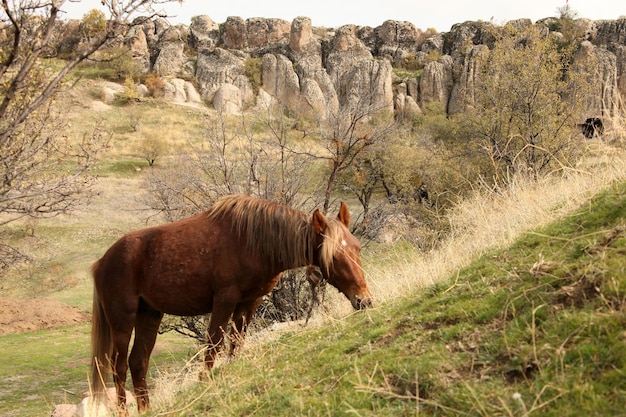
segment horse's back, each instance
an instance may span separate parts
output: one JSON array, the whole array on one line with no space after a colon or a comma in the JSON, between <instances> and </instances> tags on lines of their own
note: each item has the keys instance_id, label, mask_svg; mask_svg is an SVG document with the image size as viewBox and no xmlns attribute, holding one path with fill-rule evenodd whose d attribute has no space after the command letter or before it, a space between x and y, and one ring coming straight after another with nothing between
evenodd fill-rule
<instances>
[{"instance_id":1,"label":"horse's back","mask_svg":"<svg viewBox=\"0 0 626 417\"><path fill-rule=\"evenodd\" d=\"M141 297L154 308L163 312L180 315L193 315L204 314L210 311L214 292L221 286L231 285L230 281L232 265L239 263L239 252L235 249L240 246L227 223L209 221L206 212L198 215L172 223L134 231L127 233L114 243L94 266L94 280L99 293L112 292L130 294L135 297Z\"/></svg>"}]
</instances>

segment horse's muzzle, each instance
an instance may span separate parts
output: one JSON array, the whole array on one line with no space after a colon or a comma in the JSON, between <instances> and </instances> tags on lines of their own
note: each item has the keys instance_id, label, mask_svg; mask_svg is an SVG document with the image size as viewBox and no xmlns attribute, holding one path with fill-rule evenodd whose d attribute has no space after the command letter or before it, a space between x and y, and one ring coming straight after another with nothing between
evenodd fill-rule
<instances>
[{"instance_id":1,"label":"horse's muzzle","mask_svg":"<svg viewBox=\"0 0 626 417\"><path fill-rule=\"evenodd\" d=\"M363 309L372 307L373 304L371 299L369 296L365 297L360 297L362 296L355 295L351 300L351 302L355 310L361 310Z\"/></svg>"}]
</instances>

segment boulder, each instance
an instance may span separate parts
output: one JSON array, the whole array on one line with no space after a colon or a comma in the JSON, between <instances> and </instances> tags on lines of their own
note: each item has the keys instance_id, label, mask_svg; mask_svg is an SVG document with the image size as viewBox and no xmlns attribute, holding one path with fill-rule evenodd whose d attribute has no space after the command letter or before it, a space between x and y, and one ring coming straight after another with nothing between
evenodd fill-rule
<instances>
[{"instance_id":1,"label":"boulder","mask_svg":"<svg viewBox=\"0 0 626 417\"><path fill-rule=\"evenodd\" d=\"M124 39L125 45L129 48L134 61L138 62L141 72L145 74L149 72L151 68L150 63L151 55L146 36L141 26L133 26L128 31Z\"/></svg>"},{"instance_id":2,"label":"boulder","mask_svg":"<svg viewBox=\"0 0 626 417\"><path fill-rule=\"evenodd\" d=\"M411 22L403 22L391 20L387 20L380 26L375 29L377 41L376 49L375 53L379 56L383 56L387 55L395 59L401 60L410 53L416 52L419 44L419 38L422 32L416 28Z\"/></svg>"},{"instance_id":3,"label":"boulder","mask_svg":"<svg viewBox=\"0 0 626 417\"><path fill-rule=\"evenodd\" d=\"M232 84L222 84L216 92L213 98L213 106L218 112L226 114L236 114L242 111L243 105L242 93L239 88Z\"/></svg>"},{"instance_id":4,"label":"boulder","mask_svg":"<svg viewBox=\"0 0 626 417\"><path fill-rule=\"evenodd\" d=\"M447 109L450 92L450 87L452 84L452 68L453 64L452 59L448 56L444 56L438 61L434 61L427 64L424 68L422 76L420 80L420 106L423 108L432 102L439 103L443 109Z\"/></svg>"},{"instance_id":5,"label":"boulder","mask_svg":"<svg viewBox=\"0 0 626 417\"><path fill-rule=\"evenodd\" d=\"M267 54L263 57L262 68L262 88L268 93L288 108L293 109L299 108L300 104L300 86L298 76L294 70L294 65L287 57L281 54Z\"/></svg>"},{"instance_id":6,"label":"boulder","mask_svg":"<svg viewBox=\"0 0 626 417\"><path fill-rule=\"evenodd\" d=\"M78 405L70 404L63 404L55 405L51 413L51 417L109 417L116 409L117 401L117 397L114 387L107 389L107 396L103 402L96 404L90 394L86 393L83 399ZM137 415L137 404L134 396L130 391L126 390L127 405L127 409L130 415Z\"/></svg>"},{"instance_id":7,"label":"boulder","mask_svg":"<svg viewBox=\"0 0 626 417\"><path fill-rule=\"evenodd\" d=\"M468 106L472 106L475 102L475 86L477 78L480 77L481 63L485 56L489 54L489 48L484 45L470 45L465 54L461 55L453 65L452 75L453 83L450 93L447 109L449 114L457 114L466 111Z\"/></svg>"},{"instance_id":8,"label":"boulder","mask_svg":"<svg viewBox=\"0 0 626 417\"><path fill-rule=\"evenodd\" d=\"M496 39L495 35L496 31L493 24L486 22L481 22L468 21L453 25L450 31L444 35L444 42L442 52L455 58L465 53L465 49L469 44L478 45L485 45L492 49L495 43Z\"/></svg>"},{"instance_id":9,"label":"boulder","mask_svg":"<svg viewBox=\"0 0 626 417\"><path fill-rule=\"evenodd\" d=\"M617 73L617 83L616 88L620 95L622 102L626 96L626 18L623 17L616 20L608 20L593 22L593 36L590 36L592 44L614 55ZM614 113L616 109L612 109Z\"/></svg>"},{"instance_id":10,"label":"boulder","mask_svg":"<svg viewBox=\"0 0 626 417\"><path fill-rule=\"evenodd\" d=\"M244 74L244 58L235 54L236 53L220 48L216 48L213 50L206 50L199 51L197 59L195 74L200 94L205 100L212 101L215 93L223 84L233 84L236 78Z\"/></svg>"},{"instance_id":11,"label":"boulder","mask_svg":"<svg viewBox=\"0 0 626 417\"><path fill-rule=\"evenodd\" d=\"M444 36L443 34L435 34L424 41L421 46L420 51L424 53L424 54L428 54L433 51L437 51L443 54Z\"/></svg>"},{"instance_id":12,"label":"boulder","mask_svg":"<svg viewBox=\"0 0 626 417\"><path fill-rule=\"evenodd\" d=\"M183 103L187 101L187 95L185 89L185 81L179 78L175 78L166 82L164 88L164 98L175 103Z\"/></svg>"},{"instance_id":13,"label":"boulder","mask_svg":"<svg viewBox=\"0 0 626 417\"><path fill-rule=\"evenodd\" d=\"M406 82L401 82L395 86L394 93L394 106L395 114L402 118L404 118L408 120L422 113L414 97L410 96L408 86Z\"/></svg>"},{"instance_id":14,"label":"boulder","mask_svg":"<svg viewBox=\"0 0 626 417\"><path fill-rule=\"evenodd\" d=\"M260 89L257 96L256 101L256 105L255 107L256 111L265 112L269 109L273 108L279 104L277 100L271 95L263 89Z\"/></svg>"},{"instance_id":15,"label":"boulder","mask_svg":"<svg viewBox=\"0 0 626 417\"><path fill-rule=\"evenodd\" d=\"M593 43L597 45L606 45L617 44L626 45L626 17L622 17L616 20L606 20L595 22L595 34L592 40Z\"/></svg>"},{"instance_id":16,"label":"boulder","mask_svg":"<svg viewBox=\"0 0 626 417\"><path fill-rule=\"evenodd\" d=\"M75 417L77 410L77 406L73 404L58 404L60 405L55 405L51 414L51 417Z\"/></svg>"},{"instance_id":17,"label":"boulder","mask_svg":"<svg viewBox=\"0 0 626 417\"><path fill-rule=\"evenodd\" d=\"M379 110L388 109L393 111L392 70L391 64L386 60L375 60L369 50L357 36L355 25L347 25L339 28L331 44L331 48L326 61L326 69L338 95L339 106L359 106L366 103Z\"/></svg>"},{"instance_id":18,"label":"boulder","mask_svg":"<svg viewBox=\"0 0 626 417\"><path fill-rule=\"evenodd\" d=\"M146 97L150 95L150 92L148 88L145 84L140 84L138 85L137 86L137 93L139 97Z\"/></svg>"},{"instance_id":19,"label":"boulder","mask_svg":"<svg viewBox=\"0 0 626 417\"><path fill-rule=\"evenodd\" d=\"M289 22L281 19L259 18L250 18L245 21L239 17L228 17L226 21L223 25L223 32L222 39L224 48L228 49L245 50L257 48L264 48L278 44L287 44L289 41L289 37L291 26Z\"/></svg>"},{"instance_id":20,"label":"boulder","mask_svg":"<svg viewBox=\"0 0 626 417\"><path fill-rule=\"evenodd\" d=\"M183 53L185 44L182 39L181 34L179 29L174 27L170 27L162 32L157 48L158 52L153 68L155 72L163 76L172 76L177 74L181 71L183 64Z\"/></svg>"},{"instance_id":21,"label":"boulder","mask_svg":"<svg viewBox=\"0 0 626 417\"><path fill-rule=\"evenodd\" d=\"M602 47L598 47L587 41L583 41L579 49L574 56L573 69L583 71L589 74L587 80L590 89L587 96L584 100L584 109L581 118L599 115L617 115L619 111L620 95L618 88L618 72L617 59L616 55Z\"/></svg>"},{"instance_id":22,"label":"boulder","mask_svg":"<svg viewBox=\"0 0 626 417\"><path fill-rule=\"evenodd\" d=\"M191 17L191 24L189 28L189 34L187 42L190 47L196 50L215 47L218 43L220 34L219 31L219 25L212 20L209 16L203 15L198 16Z\"/></svg>"},{"instance_id":23,"label":"boulder","mask_svg":"<svg viewBox=\"0 0 626 417\"><path fill-rule=\"evenodd\" d=\"M246 24L247 48L266 48L270 46L274 46L280 44L286 44L289 42L291 29L291 25L288 21L281 19L257 18L251 18L246 20Z\"/></svg>"},{"instance_id":24,"label":"boulder","mask_svg":"<svg viewBox=\"0 0 626 417\"><path fill-rule=\"evenodd\" d=\"M297 17L292 21L289 38L289 47L292 52L296 54L304 54L311 55L309 54L321 55L321 46L319 41L314 37L311 19L306 17Z\"/></svg>"},{"instance_id":25,"label":"boulder","mask_svg":"<svg viewBox=\"0 0 626 417\"><path fill-rule=\"evenodd\" d=\"M130 50L133 57L150 57L150 51L148 45L147 39L142 27L138 26L132 26L126 34L124 41Z\"/></svg>"},{"instance_id":26,"label":"boulder","mask_svg":"<svg viewBox=\"0 0 626 417\"><path fill-rule=\"evenodd\" d=\"M117 94L124 92L124 86L111 82L104 82L101 86L101 100L106 104L112 104L114 101Z\"/></svg>"},{"instance_id":27,"label":"boulder","mask_svg":"<svg viewBox=\"0 0 626 417\"><path fill-rule=\"evenodd\" d=\"M224 49L232 49L243 50L246 46L246 28L245 21L240 17L229 16L223 24L223 33L222 38Z\"/></svg>"},{"instance_id":28,"label":"boulder","mask_svg":"<svg viewBox=\"0 0 626 417\"><path fill-rule=\"evenodd\" d=\"M187 81L185 81L184 86L184 92L185 90L186 98L187 102L196 103L201 103L202 99L200 95L197 91L195 87L191 82Z\"/></svg>"}]
</instances>

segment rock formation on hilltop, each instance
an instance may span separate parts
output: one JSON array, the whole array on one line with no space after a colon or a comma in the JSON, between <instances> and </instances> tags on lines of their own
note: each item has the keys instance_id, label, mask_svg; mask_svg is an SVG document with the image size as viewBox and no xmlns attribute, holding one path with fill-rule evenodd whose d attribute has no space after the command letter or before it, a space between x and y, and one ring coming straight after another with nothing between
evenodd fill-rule
<instances>
[{"instance_id":1,"label":"rock formation on hilltop","mask_svg":"<svg viewBox=\"0 0 626 417\"><path fill-rule=\"evenodd\" d=\"M454 25L448 33L424 33L409 22L387 21L375 28L346 25L334 30L313 27L310 18L299 17L290 22L279 19L229 17L223 24L217 24L209 16L195 16L188 27L183 25L171 26L163 19L144 22L128 31L125 41L144 72L155 72L167 78L178 77L192 81L204 101L225 112L239 112L258 103L278 102L299 113L310 111L320 114L354 104L365 97L378 108L393 110L398 114L416 114L429 103L437 103L450 114L463 112L473 99L476 79L480 74L478 62L495 45L494 25L484 22L467 22ZM590 81L596 93L589 99L585 117L614 114L626 93L626 19L611 21L594 21L580 19L575 22L583 35L572 68L585 66L592 62L597 68ZM555 19L548 18L534 23L526 18L506 23L519 28L539 24L545 30L553 30ZM250 67L261 72L257 80L250 76ZM397 74L394 68L411 70Z\"/></svg>"}]
</instances>

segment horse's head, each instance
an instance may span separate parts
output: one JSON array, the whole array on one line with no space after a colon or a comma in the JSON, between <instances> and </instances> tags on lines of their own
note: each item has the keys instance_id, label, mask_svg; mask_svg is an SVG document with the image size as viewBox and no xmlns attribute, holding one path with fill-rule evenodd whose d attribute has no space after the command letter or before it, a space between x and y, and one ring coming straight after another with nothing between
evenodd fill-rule
<instances>
[{"instance_id":1,"label":"horse's head","mask_svg":"<svg viewBox=\"0 0 626 417\"><path fill-rule=\"evenodd\" d=\"M323 278L345 295L350 301L355 309L363 309L372 305L371 295L365 280L360 257L360 251L361 247L358 241L347 228L350 222L350 215L346 204L342 202L337 219L326 219L319 210L315 210L312 221L316 240L316 259L322 273Z\"/></svg>"}]
</instances>

